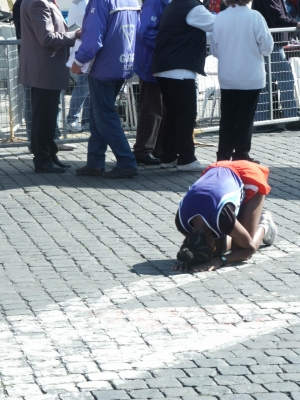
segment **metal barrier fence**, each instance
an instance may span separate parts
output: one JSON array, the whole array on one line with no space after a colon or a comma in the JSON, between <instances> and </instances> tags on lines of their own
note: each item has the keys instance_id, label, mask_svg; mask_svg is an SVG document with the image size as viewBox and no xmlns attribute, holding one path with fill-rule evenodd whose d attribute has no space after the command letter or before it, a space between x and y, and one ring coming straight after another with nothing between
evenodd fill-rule
<instances>
[{"instance_id":1,"label":"metal barrier fence","mask_svg":"<svg viewBox=\"0 0 300 400\"><path fill-rule=\"evenodd\" d=\"M298 30L293 28L287 29L271 29L274 39L274 50L270 56L265 58L265 62L267 74L267 84L261 93L255 117L255 125L260 125L291 122L300 120L299 114L300 102L300 41L298 41ZM8 145L8 143L22 143L27 144L30 139L31 119L30 89L17 84L18 66L18 48L19 40L12 39L10 40L0 40L0 145ZM70 76L69 89L61 94L60 110L57 122L56 138L66 141L88 140L89 135L88 119L89 115L89 101L87 75ZM217 131L220 115L220 88L217 75L217 59L211 55L207 56L205 69L207 76L198 76L197 83L197 118L196 125L200 132ZM116 101L116 108L119 114L121 123L126 132L136 131L139 96L139 89L138 76L134 77L125 83Z\"/></svg>"}]
</instances>

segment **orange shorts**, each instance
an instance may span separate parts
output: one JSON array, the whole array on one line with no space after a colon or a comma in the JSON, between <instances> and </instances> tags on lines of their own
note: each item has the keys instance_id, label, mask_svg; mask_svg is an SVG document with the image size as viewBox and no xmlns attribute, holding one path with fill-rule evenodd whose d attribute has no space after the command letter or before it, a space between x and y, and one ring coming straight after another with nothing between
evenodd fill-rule
<instances>
[{"instance_id":1,"label":"orange shorts","mask_svg":"<svg viewBox=\"0 0 300 400\"><path fill-rule=\"evenodd\" d=\"M245 195L244 203L248 201L257 193L264 195L266 195L270 192L271 188L267 183L269 172L269 168L265 166L248 161L244 160L239 160L237 161L220 161L208 166L203 172L202 175L206 173L206 171L212 168L219 167L225 167L231 169L242 181L244 185Z\"/></svg>"}]
</instances>

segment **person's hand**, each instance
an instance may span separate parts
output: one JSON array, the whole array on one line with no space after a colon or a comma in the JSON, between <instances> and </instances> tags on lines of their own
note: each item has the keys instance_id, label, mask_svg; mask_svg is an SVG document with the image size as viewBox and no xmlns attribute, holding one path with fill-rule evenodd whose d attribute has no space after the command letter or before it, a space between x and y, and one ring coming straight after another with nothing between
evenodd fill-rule
<instances>
[{"instance_id":1,"label":"person's hand","mask_svg":"<svg viewBox=\"0 0 300 400\"><path fill-rule=\"evenodd\" d=\"M220 257L216 257L205 263L198 266L194 266L193 268L193 272L201 272L210 271L214 271L222 267L223 266L222 259L221 261Z\"/></svg>"},{"instance_id":2,"label":"person's hand","mask_svg":"<svg viewBox=\"0 0 300 400\"><path fill-rule=\"evenodd\" d=\"M176 265L171 269L175 271L186 272L192 272L191 268L188 268L185 263L181 263Z\"/></svg>"},{"instance_id":3,"label":"person's hand","mask_svg":"<svg viewBox=\"0 0 300 400\"><path fill-rule=\"evenodd\" d=\"M75 74L82 74L81 66L77 65L74 61L73 64L71 68L71 72Z\"/></svg>"},{"instance_id":4,"label":"person's hand","mask_svg":"<svg viewBox=\"0 0 300 400\"><path fill-rule=\"evenodd\" d=\"M77 30L76 29L75 35L76 39L80 39L81 37L82 29L81 28Z\"/></svg>"}]
</instances>

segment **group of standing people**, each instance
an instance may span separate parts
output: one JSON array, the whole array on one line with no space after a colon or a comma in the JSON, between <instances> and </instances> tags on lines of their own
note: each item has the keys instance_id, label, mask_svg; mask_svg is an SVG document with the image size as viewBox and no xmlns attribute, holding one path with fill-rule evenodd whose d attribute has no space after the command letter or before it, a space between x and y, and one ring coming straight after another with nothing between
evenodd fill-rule
<instances>
[{"instance_id":1,"label":"group of standing people","mask_svg":"<svg viewBox=\"0 0 300 400\"><path fill-rule=\"evenodd\" d=\"M162 168L176 168L180 171L199 171L204 169L195 156L193 132L196 115L196 74L205 75L206 34L212 32L211 51L219 59L219 76L221 91L220 141L217 156L218 162L208 167L197 182L192 186L180 204L176 219L176 226L186 237L177 258L183 263L176 269L185 270L191 268L198 270L215 269L229 262L244 260L256 251L262 240L268 245L274 242L278 231L269 212L263 211L264 197L271 190L267 182L268 168L259 165L249 156L254 115L260 91L265 85L264 57L272 52L273 40L262 14L247 7L249 0L226 0L227 9L215 16L197 0L173 0L170 4L165 0L145 0L140 18L140 7L137 0L90 0L87 4L82 28L70 33L54 0L23 0L21 8L22 39L19 82L31 88L32 104L32 147L36 172L63 173L69 166L59 161L54 136L60 91L68 86L69 72L66 66L69 50L77 38L81 40L71 71L81 77L83 67L88 63L91 67L88 76L90 99L90 136L88 144L87 164L75 171L79 175L112 178L130 178L138 175L137 163L160 164ZM139 74L141 86L141 100L137 140L132 153L115 108L115 101L125 79L131 78L134 70ZM105 155L108 145L116 157L116 166L110 171L105 171ZM160 130L162 143L160 148L158 138ZM232 240L224 241L227 236Z\"/></svg>"},{"instance_id":2,"label":"group of standing people","mask_svg":"<svg viewBox=\"0 0 300 400\"><path fill-rule=\"evenodd\" d=\"M69 82L69 71L65 64L76 38L82 40L72 68L78 84L73 91L85 89L85 100L90 102L90 113L87 117L91 134L88 145L87 166L76 170L76 174L109 177L130 177L138 175L137 164L155 165L159 163L162 168L176 168L180 171L203 171L203 164L196 158L193 134L196 117L196 88L195 81L197 74L205 75L204 68L207 51L206 35L212 34L210 49L219 62L218 72L221 91L221 114L217 160L253 160L250 155L253 122L259 97L265 95L266 78L264 58L272 53L273 41L266 22L262 15L267 8L268 0L254 0L252 6L257 12L246 7L250 0L225 0L226 9L216 15L197 0L145 0L141 10L137 0L81 0L85 11L82 29L70 33L55 0L23 0L21 8L22 42L20 58L19 81L31 89L32 103L32 148L36 172L65 172L66 168L56 157L57 147L53 139L53 129L55 129L60 90L65 89ZM140 77L140 100L136 143L131 151L115 109L115 101L124 80L132 77L134 71ZM105 153L109 145L117 159L116 167L110 172L105 172ZM80 125L77 112L68 114L68 126L75 132ZM82 74L81 66L88 62L93 63L89 74ZM222 2L214 1L214 10L221 10ZM282 19L283 26L289 26L296 21ZM292 102L286 106L290 113L295 112ZM275 20L274 13L279 12L277 7L268 22ZM280 4L284 0L271 0Z\"/></svg>"}]
</instances>

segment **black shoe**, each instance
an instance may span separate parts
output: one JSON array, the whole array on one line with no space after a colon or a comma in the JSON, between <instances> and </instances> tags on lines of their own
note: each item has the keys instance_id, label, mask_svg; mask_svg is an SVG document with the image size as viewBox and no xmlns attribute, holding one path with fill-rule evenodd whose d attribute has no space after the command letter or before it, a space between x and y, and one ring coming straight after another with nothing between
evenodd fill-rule
<instances>
[{"instance_id":1,"label":"black shoe","mask_svg":"<svg viewBox=\"0 0 300 400\"><path fill-rule=\"evenodd\" d=\"M136 160L138 165L142 164L147 165L159 165L160 163L160 159L158 158L156 158L150 153L141 158L137 158Z\"/></svg>"},{"instance_id":2,"label":"black shoe","mask_svg":"<svg viewBox=\"0 0 300 400\"><path fill-rule=\"evenodd\" d=\"M62 173L66 172L67 169L66 168L62 168L58 166L52 162L51 161L47 163L40 167L35 167L35 172L38 173Z\"/></svg>"},{"instance_id":3,"label":"black shoe","mask_svg":"<svg viewBox=\"0 0 300 400\"><path fill-rule=\"evenodd\" d=\"M61 168L67 168L65 169L71 168L71 164L66 163L62 163L58 158L57 156L56 156L52 158L52 162L56 165Z\"/></svg>"},{"instance_id":4,"label":"black shoe","mask_svg":"<svg viewBox=\"0 0 300 400\"><path fill-rule=\"evenodd\" d=\"M102 176L104 169L100 169L88 167L87 165L85 166L76 170L76 174L82 176Z\"/></svg>"},{"instance_id":5,"label":"black shoe","mask_svg":"<svg viewBox=\"0 0 300 400\"><path fill-rule=\"evenodd\" d=\"M258 164L260 164L260 162L259 161L254 159L250 157L248 153L233 153L232 157L232 161L244 160Z\"/></svg>"},{"instance_id":6,"label":"black shoe","mask_svg":"<svg viewBox=\"0 0 300 400\"><path fill-rule=\"evenodd\" d=\"M138 170L137 168L133 169L125 169L117 167L115 167L111 171L105 172L103 172L102 177L107 178L114 178L112 179L121 178L131 178L137 176L138 176Z\"/></svg>"},{"instance_id":7,"label":"black shoe","mask_svg":"<svg viewBox=\"0 0 300 400\"><path fill-rule=\"evenodd\" d=\"M230 161L232 153L233 152L227 153L222 153L218 151L216 154L217 156L217 162L220 161Z\"/></svg>"}]
</instances>

